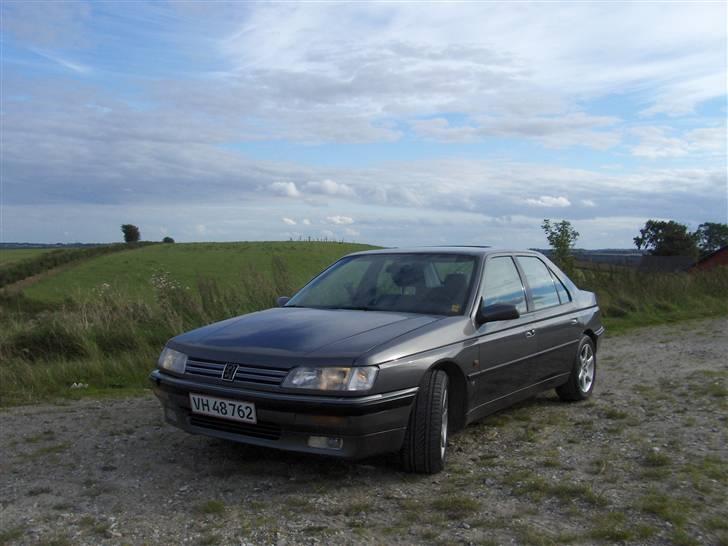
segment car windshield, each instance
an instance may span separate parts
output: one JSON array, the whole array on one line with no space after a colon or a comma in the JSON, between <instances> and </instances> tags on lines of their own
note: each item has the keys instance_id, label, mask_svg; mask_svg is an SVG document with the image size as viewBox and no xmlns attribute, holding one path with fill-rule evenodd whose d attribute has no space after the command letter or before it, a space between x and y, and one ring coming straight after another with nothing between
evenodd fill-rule
<instances>
[{"instance_id":1,"label":"car windshield","mask_svg":"<svg viewBox=\"0 0 728 546\"><path fill-rule=\"evenodd\" d=\"M346 257L314 279L288 302L287 307L305 307L403 312L448 315L459 315L464 314L475 272L477 257L469 255L424 253L402 254L371 254Z\"/></svg>"}]
</instances>

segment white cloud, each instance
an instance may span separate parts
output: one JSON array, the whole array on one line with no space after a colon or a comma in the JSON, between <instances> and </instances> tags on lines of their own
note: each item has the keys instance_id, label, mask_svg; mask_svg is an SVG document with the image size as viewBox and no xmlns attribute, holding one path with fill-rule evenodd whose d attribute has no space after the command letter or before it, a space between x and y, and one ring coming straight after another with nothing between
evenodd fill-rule
<instances>
[{"instance_id":1,"label":"white cloud","mask_svg":"<svg viewBox=\"0 0 728 546\"><path fill-rule=\"evenodd\" d=\"M297 197L301 196L301 193L294 182L274 182L269 185L269 189L275 194L287 197Z\"/></svg>"},{"instance_id":2,"label":"white cloud","mask_svg":"<svg viewBox=\"0 0 728 546\"><path fill-rule=\"evenodd\" d=\"M344 232L347 236L356 237L360 235L360 233L358 230L351 228L346 228L345 227Z\"/></svg>"},{"instance_id":3,"label":"white cloud","mask_svg":"<svg viewBox=\"0 0 728 546\"><path fill-rule=\"evenodd\" d=\"M557 197L547 196L542 196L537 199L530 198L526 200L526 203L532 206L552 208L555 207L559 208L568 207L572 204L566 197L561 196Z\"/></svg>"},{"instance_id":4,"label":"white cloud","mask_svg":"<svg viewBox=\"0 0 728 546\"><path fill-rule=\"evenodd\" d=\"M283 217L282 220L285 224L290 225L296 225L297 223L295 220L287 217Z\"/></svg>"},{"instance_id":5,"label":"white cloud","mask_svg":"<svg viewBox=\"0 0 728 546\"><path fill-rule=\"evenodd\" d=\"M322 181L307 182L304 187L305 191L312 193L329 195L334 196L353 196L355 193L353 189L348 184L338 183L330 179L325 179Z\"/></svg>"},{"instance_id":6,"label":"white cloud","mask_svg":"<svg viewBox=\"0 0 728 546\"><path fill-rule=\"evenodd\" d=\"M326 218L327 222L332 224L341 225L346 225L353 224L354 222L353 218L346 216L335 215L337 216L330 216Z\"/></svg>"},{"instance_id":7,"label":"white cloud","mask_svg":"<svg viewBox=\"0 0 728 546\"><path fill-rule=\"evenodd\" d=\"M591 208L596 207L596 203L593 200L589 199L583 199L579 202L585 207L587 207Z\"/></svg>"},{"instance_id":8,"label":"white cloud","mask_svg":"<svg viewBox=\"0 0 728 546\"><path fill-rule=\"evenodd\" d=\"M726 131L725 127L701 128L693 129L685 132L681 135L676 135L676 131L668 127L647 126L634 129L630 132L640 140L630 149L634 156L652 159L685 157L689 155L698 156L709 155L725 157L726 151Z\"/></svg>"},{"instance_id":9,"label":"white cloud","mask_svg":"<svg viewBox=\"0 0 728 546\"><path fill-rule=\"evenodd\" d=\"M310 225L311 223L309 219L305 218L304 218L301 223L304 225Z\"/></svg>"}]
</instances>

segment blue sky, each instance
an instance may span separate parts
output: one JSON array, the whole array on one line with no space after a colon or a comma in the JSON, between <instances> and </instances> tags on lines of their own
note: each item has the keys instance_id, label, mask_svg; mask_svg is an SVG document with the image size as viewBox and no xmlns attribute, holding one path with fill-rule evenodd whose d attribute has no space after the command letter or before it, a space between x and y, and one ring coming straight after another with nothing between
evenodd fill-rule
<instances>
[{"instance_id":1,"label":"blue sky","mask_svg":"<svg viewBox=\"0 0 728 546\"><path fill-rule=\"evenodd\" d=\"M16 2L2 3L2 241L101 242L120 240L120 223L135 223L150 241L170 235L179 241L269 240L320 236L386 245L469 244L527 247L546 245L539 226L544 218L569 219L581 234L579 247L628 247L647 218L676 219L694 228L703 221L728 222L728 184L726 176L726 6L725 2L554 3L374 3Z\"/></svg>"}]
</instances>

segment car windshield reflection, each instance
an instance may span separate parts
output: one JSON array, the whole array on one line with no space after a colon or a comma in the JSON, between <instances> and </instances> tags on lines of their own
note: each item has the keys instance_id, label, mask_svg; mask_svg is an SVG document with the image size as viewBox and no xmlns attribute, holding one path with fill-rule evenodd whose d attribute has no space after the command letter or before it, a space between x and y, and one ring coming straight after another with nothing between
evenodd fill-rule
<instances>
[{"instance_id":1,"label":"car windshield reflection","mask_svg":"<svg viewBox=\"0 0 728 546\"><path fill-rule=\"evenodd\" d=\"M476 268L476 256L453 254L430 254L426 253L406 254L393 253L352 256L343 259L317 277L290 300L285 307L305 307L348 310L375 311L447 315L461 315L465 312Z\"/></svg>"}]
</instances>

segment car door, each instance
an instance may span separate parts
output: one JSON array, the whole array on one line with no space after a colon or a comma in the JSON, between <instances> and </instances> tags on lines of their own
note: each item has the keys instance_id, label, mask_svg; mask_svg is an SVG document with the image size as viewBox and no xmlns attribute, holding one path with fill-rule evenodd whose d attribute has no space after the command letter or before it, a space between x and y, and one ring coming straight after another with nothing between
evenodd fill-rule
<instances>
[{"instance_id":1,"label":"car door","mask_svg":"<svg viewBox=\"0 0 728 546\"><path fill-rule=\"evenodd\" d=\"M469 377L474 383L473 408L483 408L528 385L529 381L529 362L536 350L536 344L524 317L519 319L485 323L478 328L479 369L472 372ZM511 255L496 255L488 258L484 270L480 297L485 305L500 304L515 305L519 313L526 314L528 310L525 288L518 270Z\"/></svg>"},{"instance_id":2,"label":"car door","mask_svg":"<svg viewBox=\"0 0 728 546\"><path fill-rule=\"evenodd\" d=\"M579 338L579 328L575 306L568 291L558 278L538 256L518 255L517 262L525 282L530 304L533 311L531 327L534 332L534 339L536 343L537 355L531 362L531 382L534 384L542 382L570 370Z\"/></svg>"}]
</instances>

